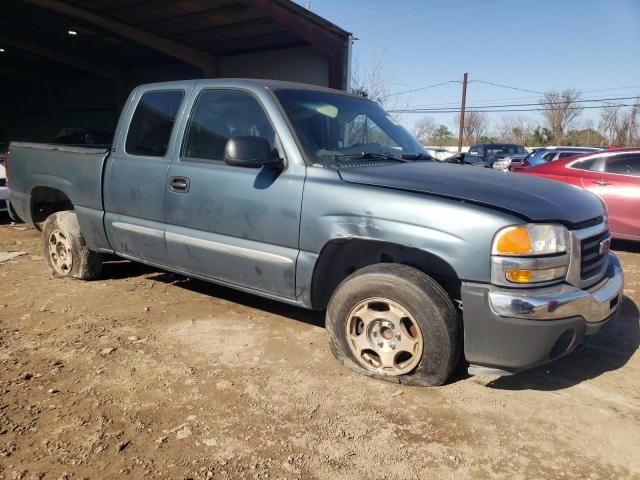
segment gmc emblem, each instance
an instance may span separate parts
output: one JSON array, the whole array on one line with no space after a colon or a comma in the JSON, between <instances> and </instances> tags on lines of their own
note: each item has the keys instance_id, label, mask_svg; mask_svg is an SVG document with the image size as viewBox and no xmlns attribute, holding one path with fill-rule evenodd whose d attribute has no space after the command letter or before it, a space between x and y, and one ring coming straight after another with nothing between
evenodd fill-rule
<instances>
[{"instance_id":1,"label":"gmc emblem","mask_svg":"<svg viewBox=\"0 0 640 480\"><path fill-rule=\"evenodd\" d=\"M603 255L609 252L611 244L611 237L608 238L600 242L599 247L599 255Z\"/></svg>"}]
</instances>

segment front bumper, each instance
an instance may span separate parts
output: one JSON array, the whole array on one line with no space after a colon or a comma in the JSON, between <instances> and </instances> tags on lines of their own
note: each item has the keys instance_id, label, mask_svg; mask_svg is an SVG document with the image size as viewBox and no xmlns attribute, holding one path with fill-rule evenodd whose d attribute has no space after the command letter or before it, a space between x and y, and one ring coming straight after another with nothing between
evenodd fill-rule
<instances>
[{"instance_id":1,"label":"front bumper","mask_svg":"<svg viewBox=\"0 0 640 480\"><path fill-rule=\"evenodd\" d=\"M558 358L570 352L583 343L585 336L595 333L610 319L616 315L622 304L624 282L622 269L616 255L610 254L609 265L606 275L598 284L587 290L581 290L568 284L532 289L511 289L482 284L463 283L462 293L465 340L465 355L470 364L513 372L536 366Z\"/></svg>"}]
</instances>

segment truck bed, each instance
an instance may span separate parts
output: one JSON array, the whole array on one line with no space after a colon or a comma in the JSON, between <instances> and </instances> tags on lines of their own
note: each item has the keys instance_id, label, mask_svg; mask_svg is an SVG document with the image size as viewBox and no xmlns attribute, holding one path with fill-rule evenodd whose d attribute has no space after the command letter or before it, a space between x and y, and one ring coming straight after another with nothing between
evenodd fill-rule
<instances>
[{"instance_id":1,"label":"truck bed","mask_svg":"<svg viewBox=\"0 0 640 480\"><path fill-rule=\"evenodd\" d=\"M102 211L102 175L104 164L110 149L105 147L91 148L39 143L13 142L10 146L10 159L8 171L12 203L19 216L29 222L34 223L30 210L29 199L34 193L34 189L41 188L54 189L64 194L75 206Z\"/></svg>"}]
</instances>

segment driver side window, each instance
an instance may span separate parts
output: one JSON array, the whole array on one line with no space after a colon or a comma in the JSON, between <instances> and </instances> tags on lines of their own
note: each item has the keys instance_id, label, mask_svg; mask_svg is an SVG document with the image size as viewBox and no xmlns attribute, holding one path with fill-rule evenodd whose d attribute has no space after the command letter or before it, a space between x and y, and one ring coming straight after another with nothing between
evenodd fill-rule
<instances>
[{"instance_id":1,"label":"driver side window","mask_svg":"<svg viewBox=\"0 0 640 480\"><path fill-rule=\"evenodd\" d=\"M202 90L196 101L186 131L182 154L183 159L191 159L223 162L226 145L229 138L244 136L262 137L268 140L273 149L275 133L268 118L258 101L250 94L242 91L226 90L211 90Z\"/></svg>"}]
</instances>

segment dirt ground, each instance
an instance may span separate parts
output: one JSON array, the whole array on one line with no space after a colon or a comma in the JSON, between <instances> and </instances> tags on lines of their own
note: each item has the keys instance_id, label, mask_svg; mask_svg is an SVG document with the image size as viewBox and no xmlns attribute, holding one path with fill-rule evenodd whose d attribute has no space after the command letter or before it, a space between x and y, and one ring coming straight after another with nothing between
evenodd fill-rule
<instances>
[{"instance_id":1,"label":"dirt ground","mask_svg":"<svg viewBox=\"0 0 640 480\"><path fill-rule=\"evenodd\" d=\"M6 224L0 226L0 251L24 251L28 253L0 265L0 479L239 478L395 479L640 478L640 356L639 352L640 248L630 243L616 245L627 276L623 313L577 352L553 364L511 377L467 377L462 368L450 384L440 388L405 387L359 376L336 364L327 346L322 316L124 261L106 264L103 280L92 282L52 279L45 270L37 231Z\"/></svg>"}]
</instances>

